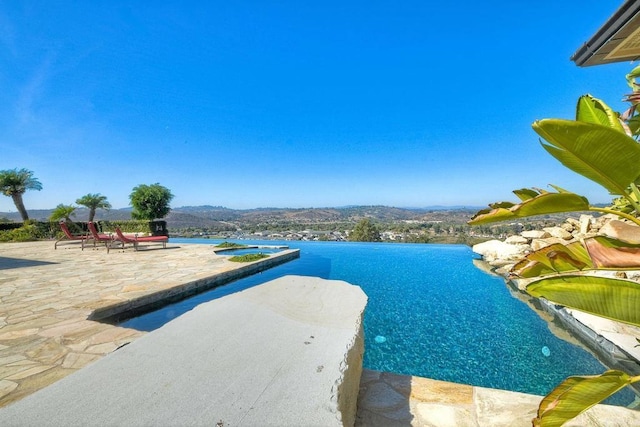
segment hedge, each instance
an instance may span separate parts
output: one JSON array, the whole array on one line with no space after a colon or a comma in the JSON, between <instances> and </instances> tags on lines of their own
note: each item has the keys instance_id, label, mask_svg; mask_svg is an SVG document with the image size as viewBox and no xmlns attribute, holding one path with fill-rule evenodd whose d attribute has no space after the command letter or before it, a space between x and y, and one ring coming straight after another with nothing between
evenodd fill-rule
<instances>
[{"instance_id":1,"label":"hedge","mask_svg":"<svg viewBox=\"0 0 640 427\"><path fill-rule=\"evenodd\" d=\"M29 220L24 223L18 222L5 223L0 223L0 242L11 242L30 241L48 239L57 239L62 238L63 234L57 221L37 221ZM97 221L96 224L99 232L108 233L115 233L115 228L118 227L124 232L131 233L148 233L152 235L168 235L168 231L166 225L166 221L126 220L122 221ZM70 222L69 227L70 231L75 234L89 234L88 227L86 222Z\"/></svg>"}]
</instances>

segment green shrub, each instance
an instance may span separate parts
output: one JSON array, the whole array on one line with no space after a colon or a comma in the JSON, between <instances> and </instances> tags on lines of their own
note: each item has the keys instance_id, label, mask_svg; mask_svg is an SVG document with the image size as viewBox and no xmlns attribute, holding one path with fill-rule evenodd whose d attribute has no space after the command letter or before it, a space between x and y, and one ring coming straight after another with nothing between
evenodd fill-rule
<instances>
[{"instance_id":1,"label":"green shrub","mask_svg":"<svg viewBox=\"0 0 640 427\"><path fill-rule=\"evenodd\" d=\"M253 254L248 254L244 255L234 256L229 259L229 261L236 262L251 262L266 258L270 257L269 256L262 253L257 253Z\"/></svg>"},{"instance_id":2,"label":"green shrub","mask_svg":"<svg viewBox=\"0 0 640 427\"><path fill-rule=\"evenodd\" d=\"M5 231L0 231L0 242L18 242L35 241L41 239L38 235L39 230L37 226L33 222L29 221L25 221L22 227L9 230Z\"/></svg>"},{"instance_id":3,"label":"green shrub","mask_svg":"<svg viewBox=\"0 0 640 427\"><path fill-rule=\"evenodd\" d=\"M247 245L236 243L230 242L226 242L226 241L216 245L216 247L223 248L243 248L247 247Z\"/></svg>"}]
</instances>

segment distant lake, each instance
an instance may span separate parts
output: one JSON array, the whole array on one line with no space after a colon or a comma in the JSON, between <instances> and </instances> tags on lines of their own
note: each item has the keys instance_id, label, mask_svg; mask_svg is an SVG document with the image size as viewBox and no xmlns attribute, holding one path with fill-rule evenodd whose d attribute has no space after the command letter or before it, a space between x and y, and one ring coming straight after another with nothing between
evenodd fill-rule
<instances>
[{"instance_id":1,"label":"distant lake","mask_svg":"<svg viewBox=\"0 0 640 427\"><path fill-rule=\"evenodd\" d=\"M240 280L125 322L121 326L151 331L201 303L286 275L305 275L345 281L361 287L369 298L364 320L365 338L364 368L406 374L480 386L544 395L567 376L603 373L605 369L590 352L558 338L549 331L548 324L523 302L514 296L502 278L488 274L473 266L475 255L468 246L453 245L330 242L237 241L243 243L272 245L281 244L300 249L300 258L251 277ZM205 239L172 239L172 243L187 244L195 243L214 244L221 242ZM620 392L614 403L630 403L633 399L633 392Z\"/></svg>"}]
</instances>

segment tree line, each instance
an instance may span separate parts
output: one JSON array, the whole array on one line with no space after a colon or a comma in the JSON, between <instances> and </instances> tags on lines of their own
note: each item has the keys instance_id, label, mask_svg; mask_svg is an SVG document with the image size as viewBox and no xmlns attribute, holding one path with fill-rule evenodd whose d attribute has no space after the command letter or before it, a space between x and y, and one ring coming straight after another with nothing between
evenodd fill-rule
<instances>
[{"instance_id":1,"label":"tree line","mask_svg":"<svg viewBox=\"0 0 640 427\"><path fill-rule=\"evenodd\" d=\"M133 208L131 215L133 219L142 220L152 220L165 217L170 211L170 202L174 197L170 190L158 183L149 185L143 184L134 187L129 197L130 203ZM0 190L6 197L11 197L23 221L28 221L29 217L23 201L23 196L26 191L33 190L40 191L43 187L42 183L35 177L33 172L24 168L16 169L0 170ZM111 205L106 197L98 193L89 193L75 200L75 204L89 208L89 221L93 221L97 209L110 209ZM76 206L61 203L53 210L50 220L55 221L63 220L70 222L71 216L75 216Z\"/></svg>"}]
</instances>

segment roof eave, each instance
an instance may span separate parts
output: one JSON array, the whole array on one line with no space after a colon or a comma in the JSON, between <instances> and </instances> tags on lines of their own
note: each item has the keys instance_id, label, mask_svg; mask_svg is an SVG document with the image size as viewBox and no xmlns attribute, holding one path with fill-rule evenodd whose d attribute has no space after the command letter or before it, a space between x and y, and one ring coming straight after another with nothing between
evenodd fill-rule
<instances>
[{"instance_id":1,"label":"roof eave","mask_svg":"<svg viewBox=\"0 0 640 427\"><path fill-rule=\"evenodd\" d=\"M627 0L603 25L591 38L572 55L571 60L575 62L577 66L586 66L597 65L612 62L617 62L636 59L638 57L626 57L622 59L608 59L604 56L613 49L609 49L602 53L603 49L613 41L619 32L631 23L636 26L640 19L639 13L640 11L640 0ZM617 40L616 45L621 41Z\"/></svg>"}]
</instances>

